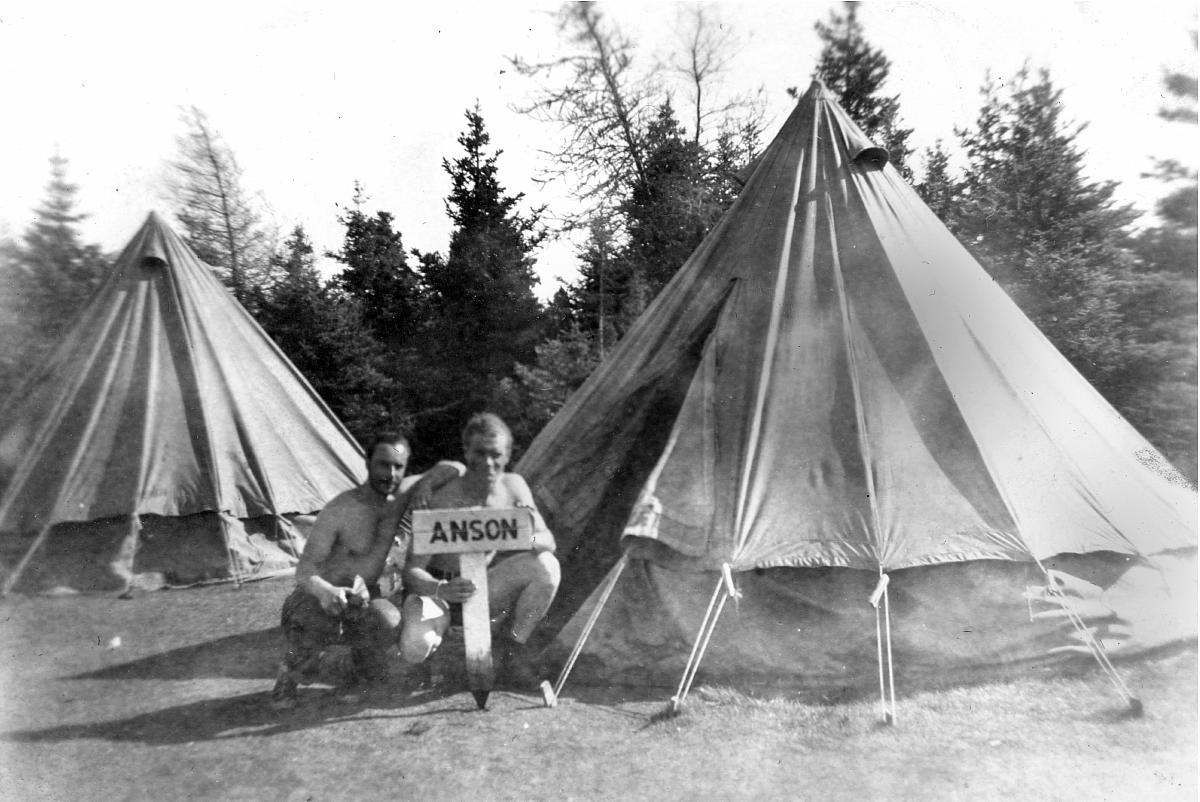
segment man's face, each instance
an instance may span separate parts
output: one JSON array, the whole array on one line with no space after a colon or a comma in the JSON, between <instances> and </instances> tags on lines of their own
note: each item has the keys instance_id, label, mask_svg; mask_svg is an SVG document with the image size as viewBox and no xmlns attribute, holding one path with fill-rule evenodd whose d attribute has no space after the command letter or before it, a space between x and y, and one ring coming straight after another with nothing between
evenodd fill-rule
<instances>
[{"instance_id":1,"label":"man's face","mask_svg":"<svg viewBox=\"0 0 1200 802\"><path fill-rule=\"evenodd\" d=\"M495 483L509 461L511 446L508 435L500 434L481 434L472 435L465 447L465 463L469 473L481 478L486 477L489 486Z\"/></svg>"},{"instance_id":2,"label":"man's face","mask_svg":"<svg viewBox=\"0 0 1200 802\"><path fill-rule=\"evenodd\" d=\"M368 483L371 489L382 496L391 496L399 491L401 481L405 474L409 453L403 444L394 444L378 443L367 459Z\"/></svg>"}]
</instances>

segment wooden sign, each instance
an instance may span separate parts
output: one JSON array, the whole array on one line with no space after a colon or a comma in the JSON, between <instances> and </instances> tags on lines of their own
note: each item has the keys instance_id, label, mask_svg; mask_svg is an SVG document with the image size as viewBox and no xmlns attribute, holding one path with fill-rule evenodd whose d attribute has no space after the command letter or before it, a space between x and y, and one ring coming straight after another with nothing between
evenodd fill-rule
<instances>
[{"instance_id":1,"label":"wooden sign","mask_svg":"<svg viewBox=\"0 0 1200 802\"><path fill-rule=\"evenodd\" d=\"M533 545L533 515L531 510L524 508L496 509L481 507L450 509L414 510L412 520L414 554L487 552L509 550L530 550Z\"/></svg>"},{"instance_id":2,"label":"wooden sign","mask_svg":"<svg viewBox=\"0 0 1200 802\"><path fill-rule=\"evenodd\" d=\"M491 657L490 610L488 600L487 554L496 551L531 549L533 544L533 515L531 510L522 508L500 509L473 507L413 511L413 554L458 553L461 576L471 581L476 590L462 605L464 647L469 685L479 708L484 710L489 693L494 685L494 669Z\"/></svg>"}]
</instances>

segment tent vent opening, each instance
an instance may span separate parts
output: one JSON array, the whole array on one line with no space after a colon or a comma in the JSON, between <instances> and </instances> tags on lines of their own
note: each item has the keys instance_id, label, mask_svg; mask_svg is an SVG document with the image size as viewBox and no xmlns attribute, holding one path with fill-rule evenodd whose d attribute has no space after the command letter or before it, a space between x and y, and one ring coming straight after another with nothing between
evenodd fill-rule
<instances>
[{"instance_id":1,"label":"tent vent opening","mask_svg":"<svg viewBox=\"0 0 1200 802\"><path fill-rule=\"evenodd\" d=\"M862 167L869 169L882 169L888 162L890 158L889 152L885 148L874 146L864 148L854 155L854 159L855 163Z\"/></svg>"}]
</instances>

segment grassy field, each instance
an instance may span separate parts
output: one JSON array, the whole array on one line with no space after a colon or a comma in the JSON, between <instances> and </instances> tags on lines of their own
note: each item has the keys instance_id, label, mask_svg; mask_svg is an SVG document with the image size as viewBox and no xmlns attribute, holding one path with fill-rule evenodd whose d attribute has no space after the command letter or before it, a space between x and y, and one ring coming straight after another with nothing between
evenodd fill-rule
<instances>
[{"instance_id":1,"label":"grassy field","mask_svg":"<svg viewBox=\"0 0 1200 802\"><path fill-rule=\"evenodd\" d=\"M725 688L698 687L681 717L653 721L669 691L570 688L556 709L544 709L539 697L496 691L481 713L466 689L414 692L399 685L358 705L339 705L322 685L303 688L300 707L282 714L269 708L269 691L281 643L276 614L291 580L275 580L244 586L153 593L130 600L85 597L0 600L0 658L5 692L0 703L0 796L14 800L138 799L355 800L394 799L882 799L1195 800L1197 795L1197 662L1194 644L1119 667L1128 685L1147 705L1144 717L1132 718L1100 672L1048 673L902 696L895 728L880 727L877 703L817 704L790 697L758 698Z\"/></svg>"}]
</instances>

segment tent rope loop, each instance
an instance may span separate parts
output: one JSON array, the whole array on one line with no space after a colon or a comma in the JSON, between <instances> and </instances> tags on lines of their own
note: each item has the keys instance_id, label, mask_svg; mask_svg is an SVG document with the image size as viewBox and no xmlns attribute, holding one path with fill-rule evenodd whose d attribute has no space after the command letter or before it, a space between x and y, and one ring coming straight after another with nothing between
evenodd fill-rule
<instances>
[{"instance_id":1,"label":"tent rope loop","mask_svg":"<svg viewBox=\"0 0 1200 802\"><path fill-rule=\"evenodd\" d=\"M896 708L891 640L890 609L888 590L890 579L889 574L881 572L877 585L868 599L876 613L877 659L879 678L881 706L881 712L884 723L891 725L895 723L895 712ZM885 654L886 662L887 685L885 691Z\"/></svg>"},{"instance_id":2,"label":"tent rope loop","mask_svg":"<svg viewBox=\"0 0 1200 802\"><path fill-rule=\"evenodd\" d=\"M722 568L722 578L726 592L728 598L732 598L735 603L735 608L741 599L743 594L735 585L730 564L728 563L723 563Z\"/></svg>"},{"instance_id":3,"label":"tent rope loop","mask_svg":"<svg viewBox=\"0 0 1200 802\"><path fill-rule=\"evenodd\" d=\"M233 544L231 529L231 522L236 520L232 514L222 510L217 513L220 523L220 527L224 540L230 572L234 581L235 587L239 588L245 583L246 579L242 572L240 562Z\"/></svg>"}]
</instances>

